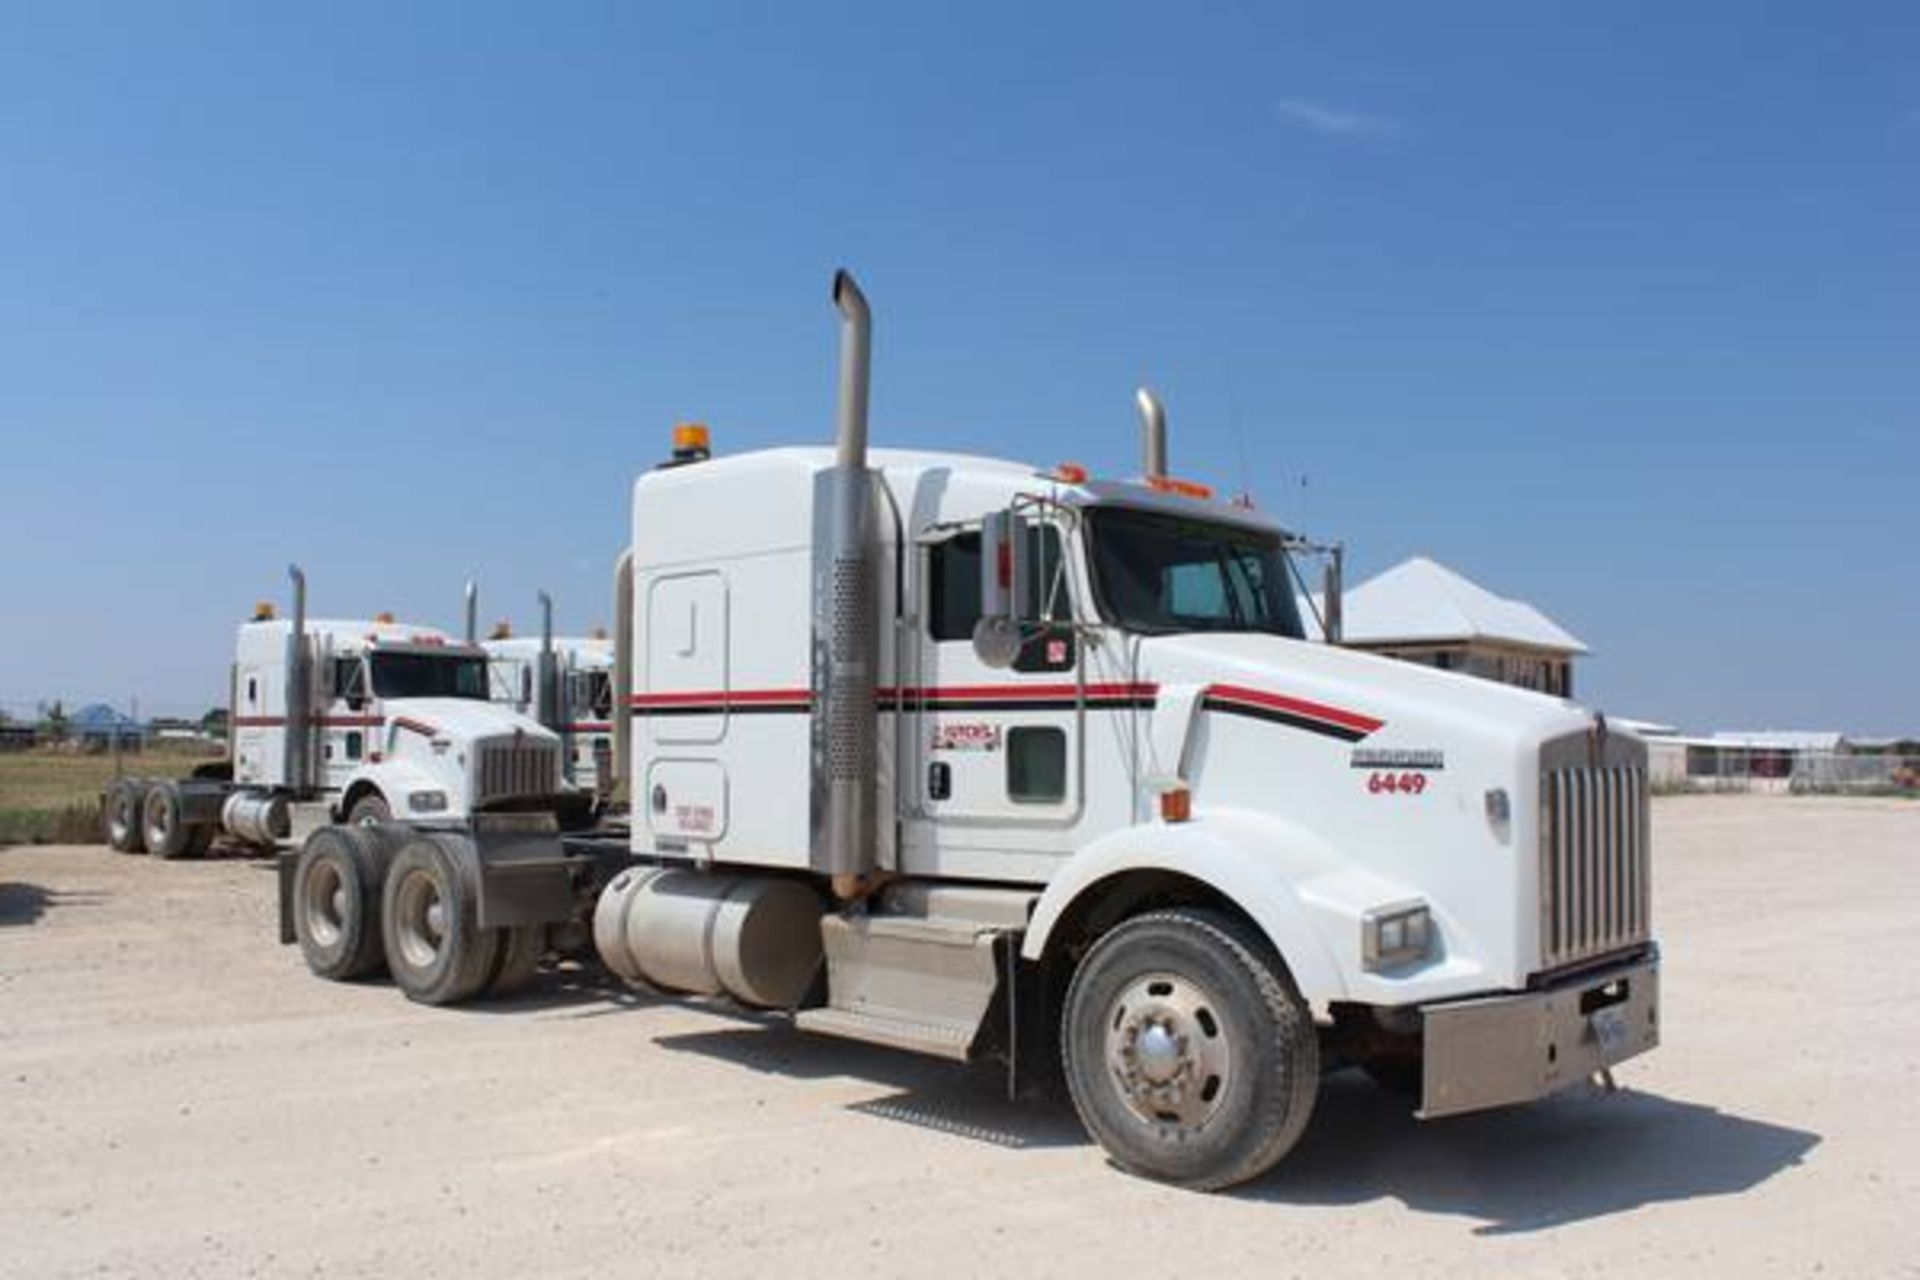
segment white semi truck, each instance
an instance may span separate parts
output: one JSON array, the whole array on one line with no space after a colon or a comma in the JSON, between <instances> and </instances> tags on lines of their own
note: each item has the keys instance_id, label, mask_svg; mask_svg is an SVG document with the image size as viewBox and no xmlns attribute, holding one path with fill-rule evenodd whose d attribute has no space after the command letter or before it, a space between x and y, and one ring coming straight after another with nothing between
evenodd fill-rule
<instances>
[{"instance_id":1,"label":"white semi truck","mask_svg":"<svg viewBox=\"0 0 1920 1280\"><path fill-rule=\"evenodd\" d=\"M293 616L281 619L268 604L239 627L230 684L229 759L185 780L127 778L112 784L105 798L109 842L117 849L171 858L200 851L220 835L264 849L327 823L459 822L482 810L547 810L570 805L563 782L560 738L537 721L489 701L487 654L431 627L399 623L390 615L348 621L306 618L304 573L293 567Z\"/></svg>"},{"instance_id":2,"label":"white semi truck","mask_svg":"<svg viewBox=\"0 0 1920 1280\"><path fill-rule=\"evenodd\" d=\"M1148 472L1136 482L956 454L867 449L868 306L844 272L833 285L843 324L840 425L835 445L713 457L697 438L634 483L630 547L617 567L615 758L633 796L630 828L564 836L549 817L482 814L440 830L375 828L362 854L317 835L282 881L285 916L338 921L340 904L410 998L448 1002L517 981L544 930L591 921L594 950L632 982L788 1011L799 1028L957 1059L999 1058L1015 1088L1061 1076L1090 1133L1127 1169L1194 1188L1220 1188L1258 1175L1285 1155L1309 1121L1322 1071L1347 1064L1414 1093L1424 1117L1520 1103L1588 1079L1658 1043L1658 957L1651 931L1645 748L1592 712L1561 700L1303 639L1282 527L1167 474L1157 414L1149 414ZM326 946L307 947L316 971L337 972Z\"/></svg>"},{"instance_id":3,"label":"white semi truck","mask_svg":"<svg viewBox=\"0 0 1920 1280\"><path fill-rule=\"evenodd\" d=\"M554 636L550 596L541 592L542 626L539 637L512 636L503 625L495 635L479 642L488 658L491 700L539 720L561 737L563 769L568 784L589 796L612 790L613 644L604 636Z\"/></svg>"}]
</instances>

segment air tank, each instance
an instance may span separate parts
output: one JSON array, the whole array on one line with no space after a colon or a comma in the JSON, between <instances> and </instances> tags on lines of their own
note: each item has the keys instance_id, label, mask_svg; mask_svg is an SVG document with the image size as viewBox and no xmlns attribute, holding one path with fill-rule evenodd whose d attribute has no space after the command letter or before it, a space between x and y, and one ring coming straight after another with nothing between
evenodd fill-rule
<instances>
[{"instance_id":1,"label":"air tank","mask_svg":"<svg viewBox=\"0 0 1920 1280\"><path fill-rule=\"evenodd\" d=\"M821 897L811 886L796 880L705 872L687 868L637 867L622 873L602 892L596 907L593 929L595 948L605 964L623 980L700 995L729 995L743 1004L771 1008L796 1008L813 984L822 964Z\"/></svg>"}]
</instances>

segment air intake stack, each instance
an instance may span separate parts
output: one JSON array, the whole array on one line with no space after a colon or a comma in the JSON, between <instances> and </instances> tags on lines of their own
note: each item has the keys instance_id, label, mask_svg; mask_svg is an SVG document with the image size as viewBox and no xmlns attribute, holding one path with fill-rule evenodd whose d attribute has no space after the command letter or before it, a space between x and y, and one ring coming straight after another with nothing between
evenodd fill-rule
<instances>
[{"instance_id":1,"label":"air intake stack","mask_svg":"<svg viewBox=\"0 0 1920 1280\"><path fill-rule=\"evenodd\" d=\"M1136 402L1143 418L1143 454L1144 476L1149 479L1168 475L1168 455L1165 410L1150 388L1142 387L1136 392Z\"/></svg>"}]
</instances>

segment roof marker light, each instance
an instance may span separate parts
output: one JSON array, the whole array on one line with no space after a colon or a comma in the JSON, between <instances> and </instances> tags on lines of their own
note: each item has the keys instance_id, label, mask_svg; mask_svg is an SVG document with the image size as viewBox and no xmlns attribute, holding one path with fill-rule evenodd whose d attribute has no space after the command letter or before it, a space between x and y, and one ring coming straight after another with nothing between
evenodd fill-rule
<instances>
[{"instance_id":1,"label":"roof marker light","mask_svg":"<svg viewBox=\"0 0 1920 1280\"><path fill-rule=\"evenodd\" d=\"M676 424L673 433L673 449L672 454L674 462L691 462L705 460L711 456L710 432L705 424L694 422Z\"/></svg>"},{"instance_id":2,"label":"roof marker light","mask_svg":"<svg viewBox=\"0 0 1920 1280\"><path fill-rule=\"evenodd\" d=\"M1176 494L1180 496L1201 500L1211 500L1214 496L1214 488L1205 484L1162 475L1147 476L1147 484L1157 491Z\"/></svg>"},{"instance_id":3,"label":"roof marker light","mask_svg":"<svg viewBox=\"0 0 1920 1280\"><path fill-rule=\"evenodd\" d=\"M1071 485L1081 485L1088 481L1090 473L1084 465L1072 462L1064 462L1057 464L1050 476L1059 482Z\"/></svg>"}]
</instances>

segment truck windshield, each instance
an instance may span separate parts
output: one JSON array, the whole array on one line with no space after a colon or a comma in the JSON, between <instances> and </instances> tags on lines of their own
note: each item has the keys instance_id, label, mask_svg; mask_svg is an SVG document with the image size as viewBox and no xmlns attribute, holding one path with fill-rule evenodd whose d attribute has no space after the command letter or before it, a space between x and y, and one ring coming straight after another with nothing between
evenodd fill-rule
<instances>
[{"instance_id":1,"label":"truck windshield","mask_svg":"<svg viewBox=\"0 0 1920 1280\"><path fill-rule=\"evenodd\" d=\"M1110 622L1132 631L1155 634L1201 631L1258 632L1302 639L1303 631L1286 554L1277 534L1173 515L1114 507L1098 507L1088 510L1094 585L1102 610Z\"/></svg>"},{"instance_id":2,"label":"truck windshield","mask_svg":"<svg viewBox=\"0 0 1920 1280\"><path fill-rule=\"evenodd\" d=\"M376 652L369 657L374 695L383 698L414 698L431 697L485 699L488 694L487 666L483 657L452 654L406 652Z\"/></svg>"}]
</instances>

